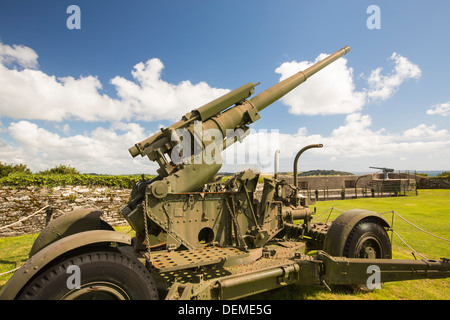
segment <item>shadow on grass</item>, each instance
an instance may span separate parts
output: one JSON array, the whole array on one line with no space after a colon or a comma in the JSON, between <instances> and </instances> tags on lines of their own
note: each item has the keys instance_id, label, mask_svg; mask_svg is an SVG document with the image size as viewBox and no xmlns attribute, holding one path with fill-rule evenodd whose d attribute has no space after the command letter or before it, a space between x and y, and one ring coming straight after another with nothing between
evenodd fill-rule
<instances>
[{"instance_id":1,"label":"shadow on grass","mask_svg":"<svg viewBox=\"0 0 450 320\"><path fill-rule=\"evenodd\" d=\"M336 300L364 299L364 294L360 292L356 292L348 286L342 286L338 285L330 286L331 292L325 287L304 286L296 285L292 285L280 288L248 297L244 300L323 300L337 299Z\"/></svg>"}]
</instances>

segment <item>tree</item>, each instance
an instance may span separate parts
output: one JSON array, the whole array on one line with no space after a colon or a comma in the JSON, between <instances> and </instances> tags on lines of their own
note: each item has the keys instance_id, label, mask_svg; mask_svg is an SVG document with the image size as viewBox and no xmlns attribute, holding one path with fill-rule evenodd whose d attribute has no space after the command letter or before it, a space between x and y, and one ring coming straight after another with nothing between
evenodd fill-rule
<instances>
[{"instance_id":1,"label":"tree","mask_svg":"<svg viewBox=\"0 0 450 320\"><path fill-rule=\"evenodd\" d=\"M80 174L80 172L73 167L69 166L61 165L56 166L56 167L39 172L38 174L69 174L73 175Z\"/></svg>"},{"instance_id":2,"label":"tree","mask_svg":"<svg viewBox=\"0 0 450 320\"><path fill-rule=\"evenodd\" d=\"M12 165L14 164L3 164L1 161L0 164L0 177L4 177L7 176L12 173L22 173L29 174L33 173L31 171L26 165L22 164Z\"/></svg>"}]
</instances>

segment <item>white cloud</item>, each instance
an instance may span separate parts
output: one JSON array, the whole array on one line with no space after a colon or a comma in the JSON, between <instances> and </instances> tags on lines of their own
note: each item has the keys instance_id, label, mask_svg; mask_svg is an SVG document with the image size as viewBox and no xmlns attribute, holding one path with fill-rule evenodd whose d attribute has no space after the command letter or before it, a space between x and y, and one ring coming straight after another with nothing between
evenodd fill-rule
<instances>
[{"instance_id":1,"label":"white cloud","mask_svg":"<svg viewBox=\"0 0 450 320\"><path fill-rule=\"evenodd\" d=\"M429 109L427 110L427 114L432 115L436 114L444 116L446 116L450 115L450 101L440 104L434 105Z\"/></svg>"},{"instance_id":2,"label":"white cloud","mask_svg":"<svg viewBox=\"0 0 450 320\"><path fill-rule=\"evenodd\" d=\"M133 68L132 75L135 81L130 81L118 76L112 79L111 83L115 86L120 99L114 99L101 93L102 85L98 78L91 76L81 77L77 79L70 76L57 78L36 69L29 69L37 67L37 55L32 49L22 46L8 46L0 43L0 115L16 119L35 119L55 121L62 121L66 119L73 119L85 121L117 121L135 119L151 121L164 119L177 120L185 113L225 93L229 90L213 88L204 82L193 84L189 81L183 81L178 84L172 84L161 80L162 62L158 59L151 59L144 63L139 63ZM20 70L9 67L13 62L18 64L24 69Z\"/></svg>"},{"instance_id":3,"label":"white cloud","mask_svg":"<svg viewBox=\"0 0 450 320\"><path fill-rule=\"evenodd\" d=\"M380 71L384 70L380 67L372 71L368 79L369 88L368 93L368 98L374 100L385 100L389 98L397 91L399 86L407 79L417 79L421 77L421 71L418 66L399 54L394 52L390 58L396 64L390 75L382 75Z\"/></svg>"},{"instance_id":4,"label":"white cloud","mask_svg":"<svg viewBox=\"0 0 450 320\"><path fill-rule=\"evenodd\" d=\"M386 152L385 146L390 142L391 137L385 133L383 129L376 131L371 130L372 121L369 115L364 115L357 113L347 115L345 124L332 131L331 136L327 139L327 143L329 146L329 153L335 155L346 158L356 158L367 155L374 154L378 154Z\"/></svg>"},{"instance_id":5,"label":"white cloud","mask_svg":"<svg viewBox=\"0 0 450 320\"><path fill-rule=\"evenodd\" d=\"M292 171L292 160L300 149L310 144L323 144L323 148L308 150L301 158L299 164L299 170L326 168L350 171L366 171L370 165L394 166L399 169L426 169L429 162L428 156L433 155L434 163L432 168L439 164L445 169L447 160L450 155L450 133L445 129L437 130L435 125L429 126L422 124L401 132L391 133L384 129L373 130L371 116L358 113L354 113L347 116L344 124L333 130L329 136L317 135L310 135L305 127L300 128L295 134L286 134L274 132L252 132L248 138L254 142L251 149L239 145L237 153L260 149L265 150L261 154L267 152L268 141L278 141L277 145L281 147L280 161L283 165L282 171ZM274 151L272 148L271 162L263 166L258 163L248 163L262 171L272 171Z\"/></svg>"},{"instance_id":6,"label":"white cloud","mask_svg":"<svg viewBox=\"0 0 450 320\"><path fill-rule=\"evenodd\" d=\"M281 101L290 107L289 112L296 114L318 115L319 114L348 114L361 110L365 103L365 93L355 91L355 86L353 82L353 69L347 66L347 60L342 57L314 75L305 82L285 96ZM313 65L313 62L304 61L300 62L293 61L284 63L274 71L281 74L280 81L285 79L290 76ZM323 59L327 55L321 54L316 58L315 63Z\"/></svg>"},{"instance_id":7,"label":"white cloud","mask_svg":"<svg viewBox=\"0 0 450 320\"><path fill-rule=\"evenodd\" d=\"M61 164L70 164L82 172L109 173L136 173L154 171L157 166L144 159L132 159L128 152L128 148L149 136L140 125L133 123L113 123L110 128L98 127L89 134L64 137L40 127L36 124L28 121L12 122L8 129L10 135L21 147L13 148L6 143L0 144L0 150L9 152L8 159L18 159L29 166L32 171L40 171ZM120 130L124 133L119 134Z\"/></svg>"},{"instance_id":8,"label":"white cloud","mask_svg":"<svg viewBox=\"0 0 450 320\"><path fill-rule=\"evenodd\" d=\"M369 100L375 101L385 100L391 97L398 89L403 82L409 79L417 79L421 77L421 70L417 65L411 62L406 58L397 53L393 53L390 59L396 64L390 75L382 75L383 68L380 67L372 71L370 75L367 79L368 87L360 91L356 91L353 79L353 69L347 66L347 60L344 58L340 58L314 75L282 99L283 103L289 106L289 112L293 114L319 115L340 114L349 114L361 111ZM290 62L286 62L276 69L275 72L281 74L280 81L285 79L299 71L304 70L327 56L326 54L320 54L314 62L304 61L298 62L294 61Z\"/></svg>"},{"instance_id":9,"label":"white cloud","mask_svg":"<svg viewBox=\"0 0 450 320\"><path fill-rule=\"evenodd\" d=\"M434 125L428 126L424 124L421 124L417 126L417 127L409 129L404 132L404 136L408 138L439 138L448 136L448 132L446 129L436 130L436 125Z\"/></svg>"},{"instance_id":10,"label":"white cloud","mask_svg":"<svg viewBox=\"0 0 450 320\"><path fill-rule=\"evenodd\" d=\"M38 56L34 50L28 47L21 45L15 45L11 46L7 45L3 45L0 41L0 64L5 65L12 65L17 64L24 68L36 68L38 65L37 60Z\"/></svg>"},{"instance_id":11,"label":"white cloud","mask_svg":"<svg viewBox=\"0 0 450 320\"><path fill-rule=\"evenodd\" d=\"M273 168L274 153L276 149L281 149L280 160L280 171L292 171L292 160L299 150L307 145L321 143L325 146L321 149L311 149L302 156L299 163L299 171L319 168L352 171L366 171L370 165L390 166L400 169L424 169L425 164L429 162L428 156L433 155L433 167L437 163L444 166L450 154L450 134L446 129L439 130L433 125L429 126L422 124L399 133L389 133L385 129L373 130L371 116L358 113L354 113L347 116L344 123L335 129L327 136L316 134L309 134L305 127L299 128L295 134L280 133L276 130L251 131L250 135L242 142L230 147L225 155L224 171L251 169L271 172ZM145 158L138 157L134 159L130 156L127 149L136 143L153 134L136 123L114 122L108 127L99 127L87 134L64 137L28 121L18 121L10 124L7 131L19 146L13 147L0 138L0 161L5 162L25 163L34 171L39 171L61 164L71 165L83 172L110 173L116 174L125 173L155 173L157 166Z\"/></svg>"},{"instance_id":12,"label":"white cloud","mask_svg":"<svg viewBox=\"0 0 450 320\"><path fill-rule=\"evenodd\" d=\"M65 134L68 135L71 130L70 125L67 123L63 125L61 125L57 123L56 125L55 123L55 128L61 131Z\"/></svg>"},{"instance_id":13,"label":"white cloud","mask_svg":"<svg viewBox=\"0 0 450 320\"><path fill-rule=\"evenodd\" d=\"M20 156L21 152L16 148L10 145L4 140L0 137L0 162L5 163L23 163L23 162Z\"/></svg>"},{"instance_id":14,"label":"white cloud","mask_svg":"<svg viewBox=\"0 0 450 320\"><path fill-rule=\"evenodd\" d=\"M129 114L118 102L105 95L100 95L99 91L102 87L98 79L91 76L78 78L66 77L57 79L38 70L25 69L20 71L12 70L0 64L0 115L16 119L37 119L55 121L60 121L71 118L87 121L122 119Z\"/></svg>"},{"instance_id":15,"label":"white cloud","mask_svg":"<svg viewBox=\"0 0 450 320\"><path fill-rule=\"evenodd\" d=\"M153 58L144 63L139 63L135 65L132 74L135 81L130 81L118 76L112 79L111 83L116 86L118 96L121 98L121 102L131 110L134 118L147 121L167 119L173 120L177 120L186 113L228 92L230 90L213 88L204 82L193 84L189 80L183 81L176 85L166 82L161 79L161 72L164 67L163 63L157 58Z\"/></svg>"}]
</instances>

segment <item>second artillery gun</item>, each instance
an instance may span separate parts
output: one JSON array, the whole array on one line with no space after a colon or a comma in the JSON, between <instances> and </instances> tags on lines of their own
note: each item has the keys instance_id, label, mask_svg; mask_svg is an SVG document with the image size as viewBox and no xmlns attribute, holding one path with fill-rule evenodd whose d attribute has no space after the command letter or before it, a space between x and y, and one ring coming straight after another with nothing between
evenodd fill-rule
<instances>
[{"instance_id":1,"label":"second artillery gun","mask_svg":"<svg viewBox=\"0 0 450 320\"><path fill-rule=\"evenodd\" d=\"M308 199L301 196L296 181L293 186L282 179L265 179L261 199L255 197L259 174L249 170L238 173L225 182L216 176L222 166L221 151L238 141L242 141L249 132L249 125L259 119L262 110L291 91L320 70L350 51L350 47L345 47L310 67L280 82L252 98L256 84L249 83L215 100L184 115L181 120L129 149L132 156L146 156L159 165L158 175L150 180L142 178L132 189L130 201L120 210L136 233L134 237L116 231L101 219L101 212L89 209L70 212L54 220L40 233L30 252L30 258L14 275L3 288L1 299L236 299L291 284L327 286L337 284L368 286L368 267L377 266L379 282L426 278L441 278L450 276L450 264L446 258L441 261L423 260L391 260L391 245L387 232L391 227L379 213L358 209L350 210L341 214L331 224L312 223L313 213L308 205ZM67 286L67 270L72 266L79 268L81 277L77 287ZM318 144L305 147L295 159L294 168L296 173L298 157L306 149L323 146Z\"/></svg>"},{"instance_id":2,"label":"second artillery gun","mask_svg":"<svg viewBox=\"0 0 450 320\"><path fill-rule=\"evenodd\" d=\"M395 170L391 168L381 167L369 167L369 168L382 170L383 172L383 179L388 180L389 178L389 173L395 172L393 171Z\"/></svg>"}]
</instances>

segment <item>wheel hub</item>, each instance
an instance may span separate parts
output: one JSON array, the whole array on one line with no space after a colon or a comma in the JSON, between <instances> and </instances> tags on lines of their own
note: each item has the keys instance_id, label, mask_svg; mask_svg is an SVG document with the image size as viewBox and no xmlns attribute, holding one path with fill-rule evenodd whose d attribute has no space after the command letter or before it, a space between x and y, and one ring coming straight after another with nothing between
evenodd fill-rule
<instances>
[{"instance_id":1,"label":"wheel hub","mask_svg":"<svg viewBox=\"0 0 450 320\"><path fill-rule=\"evenodd\" d=\"M379 243L373 238L367 238L362 241L361 242L358 248L357 253L357 257L362 258L371 259L375 259L382 256L381 247Z\"/></svg>"},{"instance_id":2,"label":"wheel hub","mask_svg":"<svg viewBox=\"0 0 450 320\"><path fill-rule=\"evenodd\" d=\"M62 300L128 300L130 299L126 292L121 288L113 283L107 282L92 282L94 283L85 284L78 289L73 289L62 298Z\"/></svg>"}]
</instances>

